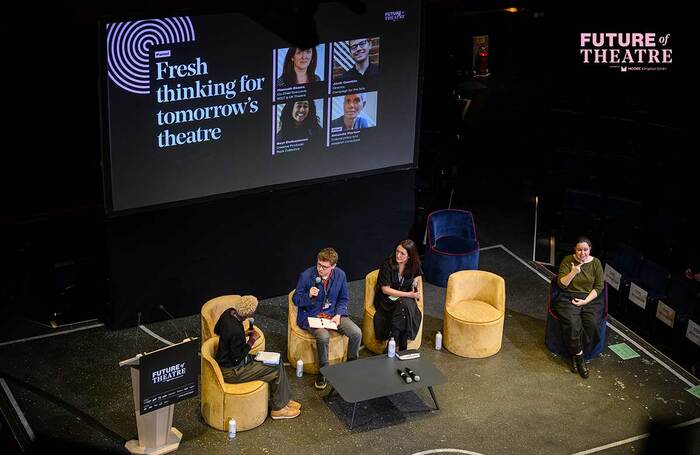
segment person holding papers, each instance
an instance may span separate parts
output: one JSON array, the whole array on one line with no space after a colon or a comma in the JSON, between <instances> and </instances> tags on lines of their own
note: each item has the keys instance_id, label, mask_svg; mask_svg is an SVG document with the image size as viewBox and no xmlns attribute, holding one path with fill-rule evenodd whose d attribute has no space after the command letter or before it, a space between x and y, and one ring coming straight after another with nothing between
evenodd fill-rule
<instances>
[{"instance_id":1,"label":"person holding papers","mask_svg":"<svg viewBox=\"0 0 700 455\"><path fill-rule=\"evenodd\" d=\"M333 248L324 248L318 253L316 266L310 267L300 274L293 298L294 304L298 307L297 318L297 326L308 331L316 338L319 368L328 365L329 334L326 322L323 327L316 328L310 327L309 318L317 318L330 319L337 327L337 331L349 338L348 361L358 359L362 334L359 328L348 316L348 291L346 275L341 269L337 267L338 255ZM320 373L315 382L315 387L320 390L325 389L327 385L325 377Z\"/></svg>"},{"instance_id":2,"label":"person holding papers","mask_svg":"<svg viewBox=\"0 0 700 455\"><path fill-rule=\"evenodd\" d=\"M417 246L412 240L406 239L396 245L392 254L380 267L378 277L374 303L376 310L373 322L376 336L378 340L385 340L392 336L397 343L398 351L407 350L408 339L414 339L419 331L422 318L421 312L416 303L420 295L417 288L417 279L422 273Z\"/></svg>"},{"instance_id":3,"label":"person holding papers","mask_svg":"<svg viewBox=\"0 0 700 455\"><path fill-rule=\"evenodd\" d=\"M256 340L257 335L251 326L246 334L244 329L243 322L254 314L259 301L253 296L243 296L240 301L231 308L224 311L215 325L214 331L220 338L216 356L216 360L220 367L225 383L239 383L257 380L265 381L269 384L270 394L271 419L290 419L296 417L300 414L301 404L289 399L290 394L288 380L281 361L273 366L254 361L249 353Z\"/></svg>"},{"instance_id":4,"label":"person holding papers","mask_svg":"<svg viewBox=\"0 0 700 455\"><path fill-rule=\"evenodd\" d=\"M600 297L604 284L603 267L600 260L590 255L593 243L587 238L579 236L574 248L574 254L565 257L560 264L557 283L561 289L559 296L553 303L552 308L561 322L563 340L567 347L571 356L571 371L586 379L589 375L589 370L585 364L583 352L597 345L600 341L599 326L604 314L604 303Z\"/></svg>"}]
</instances>

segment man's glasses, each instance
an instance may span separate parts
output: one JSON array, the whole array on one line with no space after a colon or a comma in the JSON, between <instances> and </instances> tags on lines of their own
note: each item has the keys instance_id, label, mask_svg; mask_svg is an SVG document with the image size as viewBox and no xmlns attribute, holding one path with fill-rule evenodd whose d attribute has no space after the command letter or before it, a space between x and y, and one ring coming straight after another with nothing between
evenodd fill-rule
<instances>
[{"instance_id":1,"label":"man's glasses","mask_svg":"<svg viewBox=\"0 0 700 455\"><path fill-rule=\"evenodd\" d=\"M368 41L366 40L364 40L357 43L353 44L350 45L350 50L353 51L357 49L359 47L364 47L368 45Z\"/></svg>"},{"instance_id":2,"label":"man's glasses","mask_svg":"<svg viewBox=\"0 0 700 455\"><path fill-rule=\"evenodd\" d=\"M317 263L317 267L321 270L325 270L329 269L333 267L334 266L330 265L327 266L320 263Z\"/></svg>"}]
</instances>

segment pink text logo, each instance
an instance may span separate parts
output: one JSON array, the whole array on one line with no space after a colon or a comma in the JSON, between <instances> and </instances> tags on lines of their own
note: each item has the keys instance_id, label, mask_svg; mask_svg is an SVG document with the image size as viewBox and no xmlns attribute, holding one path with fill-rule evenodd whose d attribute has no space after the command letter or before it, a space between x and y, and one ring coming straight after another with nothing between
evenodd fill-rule
<instances>
[{"instance_id":1,"label":"pink text logo","mask_svg":"<svg viewBox=\"0 0 700 455\"><path fill-rule=\"evenodd\" d=\"M670 46L671 34L615 32L611 33L603 33L585 32L580 34L580 55L584 64L605 64L624 72L633 71L654 71L665 70L672 62L672 50Z\"/></svg>"}]
</instances>

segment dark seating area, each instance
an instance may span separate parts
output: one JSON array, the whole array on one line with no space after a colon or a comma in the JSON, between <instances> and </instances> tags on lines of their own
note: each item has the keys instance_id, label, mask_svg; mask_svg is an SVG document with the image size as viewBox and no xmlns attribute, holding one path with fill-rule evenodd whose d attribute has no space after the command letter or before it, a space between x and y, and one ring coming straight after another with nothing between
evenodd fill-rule
<instances>
[{"instance_id":1,"label":"dark seating area","mask_svg":"<svg viewBox=\"0 0 700 455\"><path fill-rule=\"evenodd\" d=\"M697 372L699 367L700 351L688 344L688 323L697 313L700 302L700 283L686 277L684 271L671 272L655 262L644 257L643 253L626 244L619 244L607 257L606 263L621 275L618 289L611 289L611 313L619 320L656 346L689 371Z\"/></svg>"}]
</instances>

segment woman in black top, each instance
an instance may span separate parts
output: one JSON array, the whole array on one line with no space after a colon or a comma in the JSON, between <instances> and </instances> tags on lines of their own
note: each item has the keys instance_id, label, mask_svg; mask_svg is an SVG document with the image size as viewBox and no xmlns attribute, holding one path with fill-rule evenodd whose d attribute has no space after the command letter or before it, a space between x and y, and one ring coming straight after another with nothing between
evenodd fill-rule
<instances>
[{"instance_id":1,"label":"woman in black top","mask_svg":"<svg viewBox=\"0 0 700 455\"><path fill-rule=\"evenodd\" d=\"M288 381L281 360L277 366L265 365L252 359L249 353L258 336L251 326L246 334L242 322L252 316L257 308L258 300L253 296L244 296L233 305L222 313L214 328L214 332L220 336L219 343L215 358L220 367L225 383L241 383L256 380L266 381L270 387L270 394L271 418L276 419L290 419L299 415L301 406L298 402L289 399L290 394Z\"/></svg>"},{"instance_id":2,"label":"woman in black top","mask_svg":"<svg viewBox=\"0 0 700 455\"><path fill-rule=\"evenodd\" d=\"M419 330L422 319L422 315L416 303L420 295L417 288L417 278L422 275L421 266L416 244L412 240L408 239L400 242L395 246L394 253L380 266L374 303L376 310L374 321L375 336L380 340L385 340L392 336L397 343L398 350L407 350L408 339L414 339Z\"/></svg>"},{"instance_id":3,"label":"woman in black top","mask_svg":"<svg viewBox=\"0 0 700 455\"><path fill-rule=\"evenodd\" d=\"M276 142L280 142L288 140L309 139L319 135L322 131L319 118L316 111L316 106L313 100L300 100L292 102L285 103L280 116L279 125L279 130L276 136Z\"/></svg>"},{"instance_id":4,"label":"woman in black top","mask_svg":"<svg viewBox=\"0 0 700 455\"><path fill-rule=\"evenodd\" d=\"M277 88L289 87L295 85L321 81L315 73L317 62L317 53L315 47L304 49L292 47L288 49L283 63L282 74L277 80Z\"/></svg>"}]
</instances>

